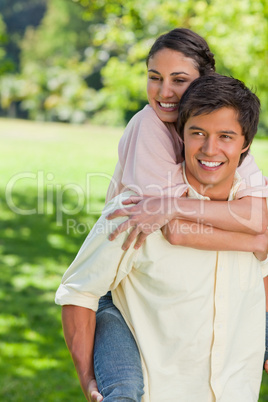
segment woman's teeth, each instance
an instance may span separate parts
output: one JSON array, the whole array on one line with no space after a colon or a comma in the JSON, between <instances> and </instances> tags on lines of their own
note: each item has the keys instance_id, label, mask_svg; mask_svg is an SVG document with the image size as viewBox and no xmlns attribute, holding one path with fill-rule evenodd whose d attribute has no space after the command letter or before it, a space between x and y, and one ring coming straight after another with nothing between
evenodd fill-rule
<instances>
[{"instance_id":1,"label":"woman's teeth","mask_svg":"<svg viewBox=\"0 0 268 402\"><path fill-rule=\"evenodd\" d=\"M159 102L161 107L168 108L173 108L177 106L177 103L165 103Z\"/></svg>"}]
</instances>

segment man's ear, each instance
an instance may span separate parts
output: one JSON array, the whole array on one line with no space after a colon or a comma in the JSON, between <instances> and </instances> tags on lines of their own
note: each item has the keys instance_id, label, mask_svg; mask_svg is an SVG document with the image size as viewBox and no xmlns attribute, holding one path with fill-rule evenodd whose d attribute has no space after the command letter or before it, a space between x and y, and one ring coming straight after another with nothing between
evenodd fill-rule
<instances>
[{"instance_id":1,"label":"man's ear","mask_svg":"<svg viewBox=\"0 0 268 402\"><path fill-rule=\"evenodd\" d=\"M250 142L248 145L244 147L241 151L241 154L245 152L250 148L251 144Z\"/></svg>"}]
</instances>

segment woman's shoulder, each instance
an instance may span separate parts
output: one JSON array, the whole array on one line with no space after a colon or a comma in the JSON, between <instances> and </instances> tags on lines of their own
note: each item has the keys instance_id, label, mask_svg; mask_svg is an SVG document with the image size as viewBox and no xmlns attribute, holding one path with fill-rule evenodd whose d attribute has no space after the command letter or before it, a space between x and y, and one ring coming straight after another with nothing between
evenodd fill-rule
<instances>
[{"instance_id":1,"label":"woman's shoulder","mask_svg":"<svg viewBox=\"0 0 268 402\"><path fill-rule=\"evenodd\" d=\"M144 108L137 112L131 119L128 124L128 126L138 125L143 124L147 124L148 122L152 123L165 127L164 123L161 121L157 115L152 107L148 104L144 107Z\"/></svg>"},{"instance_id":2,"label":"woman's shoulder","mask_svg":"<svg viewBox=\"0 0 268 402\"><path fill-rule=\"evenodd\" d=\"M131 137L131 139L138 138L146 136L148 138L154 136L154 138L160 136L160 137L164 134L169 135L169 131L165 124L161 121L153 109L150 105L146 105L143 109L136 113L129 122L127 126L121 139L121 141L128 141Z\"/></svg>"}]
</instances>

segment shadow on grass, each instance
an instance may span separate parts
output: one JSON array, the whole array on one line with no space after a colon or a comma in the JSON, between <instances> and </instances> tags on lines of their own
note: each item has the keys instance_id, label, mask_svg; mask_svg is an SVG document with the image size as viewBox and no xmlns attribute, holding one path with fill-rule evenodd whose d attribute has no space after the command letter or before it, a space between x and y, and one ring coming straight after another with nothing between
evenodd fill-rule
<instances>
[{"instance_id":1,"label":"shadow on grass","mask_svg":"<svg viewBox=\"0 0 268 402\"><path fill-rule=\"evenodd\" d=\"M41 214L23 215L12 212L8 206L2 204L0 230L0 280L1 284L0 295L0 400L21 401L31 400L40 402L45 401L84 401L73 366L63 339L61 324L61 307L54 305L54 296L62 275L75 256L88 232L95 222L98 216L87 215L84 211L80 211L78 215L69 216L63 215L61 224L56 223L56 205L52 214ZM37 197L28 192L14 194L14 199L17 205L26 210L34 209L38 203ZM76 223L67 234L68 219ZM101 205L105 204L104 199L94 200ZM72 205L73 199L65 199L65 203Z\"/></svg>"}]
</instances>

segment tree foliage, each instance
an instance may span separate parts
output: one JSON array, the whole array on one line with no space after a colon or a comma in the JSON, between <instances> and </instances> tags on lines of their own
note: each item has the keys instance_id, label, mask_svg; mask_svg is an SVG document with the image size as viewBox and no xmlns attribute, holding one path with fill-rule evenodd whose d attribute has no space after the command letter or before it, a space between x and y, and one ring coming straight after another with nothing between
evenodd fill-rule
<instances>
[{"instance_id":1,"label":"tree foliage","mask_svg":"<svg viewBox=\"0 0 268 402\"><path fill-rule=\"evenodd\" d=\"M228 7L220 0L133 0L47 0L46 13L37 27L30 24L24 31L20 46L20 57L19 74L13 80L5 75L1 82L2 96L2 107L8 107L15 101L21 101L21 107L27 110L32 118L39 118L81 122L88 119L101 123L113 124L124 123L133 114L146 103L146 73L145 58L155 38L160 34L176 27L186 27L194 30L205 37L215 55L218 72L234 76L241 79L254 88L261 99L263 111L261 122L262 129L268 131L268 100L267 96L268 78L268 0L233 0ZM32 3L36 4L36 0L12 0L11 3Z\"/></svg>"}]
</instances>

